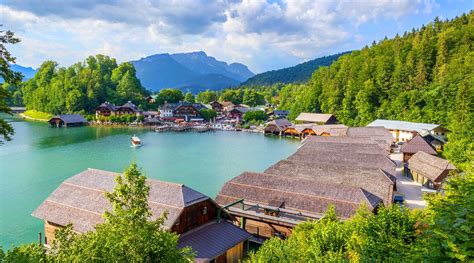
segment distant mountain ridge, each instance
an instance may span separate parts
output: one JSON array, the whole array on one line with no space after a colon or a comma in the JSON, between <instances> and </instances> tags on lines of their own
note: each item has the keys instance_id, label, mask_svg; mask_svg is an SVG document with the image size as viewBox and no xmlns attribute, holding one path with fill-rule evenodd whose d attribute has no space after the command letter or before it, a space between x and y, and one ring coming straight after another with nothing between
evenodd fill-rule
<instances>
[{"instance_id":1,"label":"distant mountain ridge","mask_svg":"<svg viewBox=\"0 0 474 263\"><path fill-rule=\"evenodd\" d=\"M27 80L34 77L36 70L31 67L26 67L16 64L10 64L10 69L16 72L19 72L23 74L23 81ZM0 77L0 82L3 82L3 78Z\"/></svg>"},{"instance_id":2,"label":"distant mountain ridge","mask_svg":"<svg viewBox=\"0 0 474 263\"><path fill-rule=\"evenodd\" d=\"M143 86L152 91L158 91L164 88L177 88L195 93L206 89L215 90L238 86L242 82L255 75L245 65L238 63L227 64L226 62L216 60L214 57L209 56L203 51L198 52L170 54L166 53L153 55L131 62L136 67L137 75Z\"/></svg>"},{"instance_id":3,"label":"distant mountain ridge","mask_svg":"<svg viewBox=\"0 0 474 263\"><path fill-rule=\"evenodd\" d=\"M250 78L241 84L241 86L270 86L277 83L281 83L285 84L290 83L300 83L305 82L310 79L313 72L322 66L329 66L342 55L350 53L350 51L337 54L318 58L299 64L295 66L281 69L277 70L273 70L261 73L254 76Z\"/></svg>"}]
</instances>

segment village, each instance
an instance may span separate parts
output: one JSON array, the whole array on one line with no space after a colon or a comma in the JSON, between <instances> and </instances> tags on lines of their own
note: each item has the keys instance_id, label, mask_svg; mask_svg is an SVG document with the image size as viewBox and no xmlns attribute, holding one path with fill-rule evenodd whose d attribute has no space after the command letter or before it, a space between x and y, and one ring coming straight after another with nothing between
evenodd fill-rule
<instances>
[{"instance_id":1,"label":"village","mask_svg":"<svg viewBox=\"0 0 474 263\"><path fill-rule=\"evenodd\" d=\"M424 195L443 191L443 182L456 167L439 155L450 131L441 125L378 119L364 127L349 127L341 124L333 114L315 113L301 113L293 123L287 120L288 111L276 110L269 112L262 109L214 101L207 106L199 103L166 103L156 111L141 111L131 102L118 106L105 102L96 109L96 124L111 125L111 120L123 116L134 116L135 124L151 127L157 131L183 131L195 129L199 131L220 130L240 130L245 113L251 111L261 111L268 115L268 122L253 129L266 135L293 138L301 141L301 145L294 154L272 165L262 172L244 172L225 183L214 199L184 185L149 179L150 189L149 203L155 219L167 210L166 230L180 234L179 247L191 247L197 253L195 261L212 262L238 262L246 256L250 248L261 244L270 237L288 238L299 223L322 218L327 209L333 206L338 217L344 220L353 216L362 204L374 213L383 206L401 205L411 209L425 207ZM116 173L90 168L67 179L31 214L44 221L44 237L40 240L49 247L55 239L55 230L71 223L77 233L93 230L94 226L103 222L102 213L111 207L105 199L104 192L113 190ZM80 115L59 115L50 120L51 126L72 126L83 125L88 122ZM206 121L200 113L204 109L214 110L217 114Z\"/></svg>"}]
</instances>

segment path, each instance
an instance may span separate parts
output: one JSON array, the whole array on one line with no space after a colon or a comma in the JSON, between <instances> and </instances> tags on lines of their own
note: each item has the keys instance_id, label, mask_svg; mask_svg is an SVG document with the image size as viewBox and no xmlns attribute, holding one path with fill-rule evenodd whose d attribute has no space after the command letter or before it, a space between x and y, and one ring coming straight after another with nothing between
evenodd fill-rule
<instances>
[{"instance_id":1,"label":"path","mask_svg":"<svg viewBox=\"0 0 474 263\"><path fill-rule=\"evenodd\" d=\"M401 194L405 197L406 205L410 208L422 208L426 207L426 201L423 200L422 193L422 186L411 179L403 175L403 167L402 162L403 156L399 153L397 154L391 154L391 159L395 161L397 165L396 171L397 185L397 193Z\"/></svg>"}]
</instances>

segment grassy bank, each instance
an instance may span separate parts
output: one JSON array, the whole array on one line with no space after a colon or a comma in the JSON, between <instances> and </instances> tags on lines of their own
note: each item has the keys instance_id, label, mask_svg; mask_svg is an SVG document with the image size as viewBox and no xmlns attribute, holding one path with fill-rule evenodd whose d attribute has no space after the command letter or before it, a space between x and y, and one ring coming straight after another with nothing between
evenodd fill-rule
<instances>
[{"instance_id":1,"label":"grassy bank","mask_svg":"<svg viewBox=\"0 0 474 263\"><path fill-rule=\"evenodd\" d=\"M47 113L43 112L34 110L28 110L21 114L21 115L27 119L29 119L39 121L47 121L54 115Z\"/></svg>"}]
</instances>

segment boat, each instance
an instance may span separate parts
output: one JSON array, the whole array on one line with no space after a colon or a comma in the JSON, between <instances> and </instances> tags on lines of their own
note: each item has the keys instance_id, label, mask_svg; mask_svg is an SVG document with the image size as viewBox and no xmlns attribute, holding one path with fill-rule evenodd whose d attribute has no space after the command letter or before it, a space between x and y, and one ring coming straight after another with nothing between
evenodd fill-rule
<instances>
[{"instance_id":1,"label":"boat","mask_svg":"<svg viewBox=\"0 0 474 263\"><path fill-rule=\"evenodd\" d=\"M141 146L141 141L138 136L134 135L131 138L131 146L133 147L137 147Z\"/></svg>"}]
</instances>

